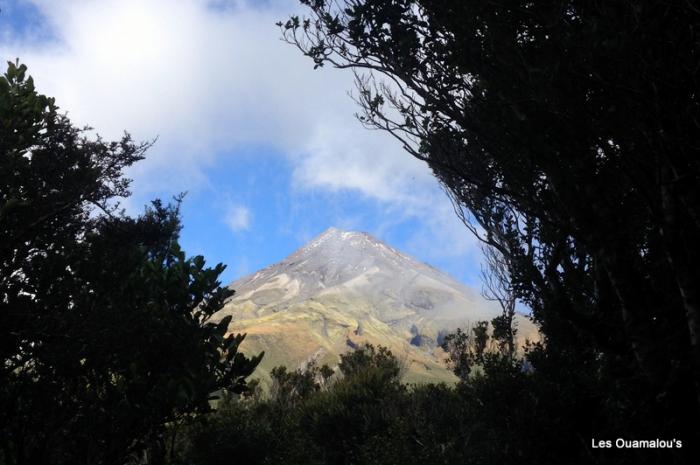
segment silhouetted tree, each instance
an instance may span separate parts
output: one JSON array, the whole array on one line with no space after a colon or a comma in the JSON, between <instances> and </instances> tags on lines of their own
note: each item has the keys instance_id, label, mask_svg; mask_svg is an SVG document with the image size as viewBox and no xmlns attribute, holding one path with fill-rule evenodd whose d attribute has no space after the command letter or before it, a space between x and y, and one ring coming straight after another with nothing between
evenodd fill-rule
<instances>
[{"instance_id":1,"label":"silhouetted tree","mask_svg":"<svg viewBox=\"0 0 700 465\"><path fill-rule=\"evenodd\" d=\"M315 363L311 363L304 369L297 369L293 371L288 370L285 366L279 366L272 369L271 374L272 379L271 396L275 401L286 404L293 404L306 398L311 394L320 390L327 381L333 372L327 365L323 365L320 369Z\"/></svg>"},{"instance_id":2,"label":"silhouetted tree","mask_svg":"<svg viewBox=\"0 0 700 465\"><path fill-rule=\"evenodd\" d=\"M66 463L118 464L130 460L155 462L162 457L164 425L210 410L209 401L216 390L240 391L261 357L247 358L237 351L244 335L225 335L230 318L213 325L209 319L233 292L220 286L218 278L225 266L206 267L202 256L187 258L179 246L179 197L172 206L156 201L135 219L118 210L115 198L127 196L129 181L122 176L123 170L142 158L149 144L134 144L127 134L118 143L89 138L58 111L53 100L37 93L24 65L10 63L6 74L0 78L0 463L9 465L29 463Z\"/></svg>"},{"instance_id":3,"label":"silhouetted tree","mask_svg":"<svg viewBox=\"0 0 700 465\"><path fill-rule=\"evenodd\" d=\"M494 247L484 245L482 249L485 260L482 270L482 296L491 301L497 301L503 313L491 321L493 328L492 338L499 344L499 349L511 356L515 356L515 337L517 330L515 321L516 305L516 298L509 271L511 267L502 253Z\"/></svg>"},{"instance_id":4,"label":"silhouetted tree","mask_svg":"<svg viewBox=\"0 0 700 465\"><path fill-rule=\"evenodd\" d=\"M432 396L425 395L416 400L414 411L407 410L410 404L408 390L399 381L401 364L386 347L366 345L341 356L342 376L324 385L321 378L329 379L333 371L325 365L319 368L312 364L303 369L291 371L283 367L273 369L273 389L268 398L238 400L228 396L221 408L190 426L178 450L181 463L196 464L230 463L231 456L245 463L258 464L404 463L412 456L427 460L428 454L415 454L413 446L420 443L409 439L412 430L404 416L410 415L416 427L430 430L415 433L427 443L444 425L432 429L430 414L427 410ZM440 397L457 398L456 393L437 388ZM446 423L453 418L441 417Z\"/></svg>"},{"instance_id":5,"label":"silhouetted tree","mask_svg":"<svg viewBox=\"0 0 700 465\"><path fill-rule=\"evenodd\" d=\"M554 385L567 394L567 405L551 403L557 418L541 419L566 425L557 437L566 437L583 457L591 452L582 438L603 433L640 437L683 436L687 444L700 443L697 428L688 428L700 421L700 183L698 79L700 10L689 2L644 1L494 2L427 0L377 0L345 1L301 0L312 12L309 18L292 17L280 25L285 39L313 59L316 68L326 64L355 71L362 123L392 133L411 155L427 162L444 186L469 228L505 258L515 296L528 304L547 339L529 354L545 396Z\"/></svg>"},{"instance_id":6,"label":"silhouetted tree","mask_svg":"<svg viewBox=\"0 0 700 465\"><path fill-rule=\"evenodd\" d=\"M375 370L380 373L389 380L396 381L400 380L403 368L401 364L387 347L381 346L376 347L371 344L366 344L352 351L340 355L341 360L338 366L338 368L345 377L350 377L363 374Z\"/></svg>"}]
</instances>

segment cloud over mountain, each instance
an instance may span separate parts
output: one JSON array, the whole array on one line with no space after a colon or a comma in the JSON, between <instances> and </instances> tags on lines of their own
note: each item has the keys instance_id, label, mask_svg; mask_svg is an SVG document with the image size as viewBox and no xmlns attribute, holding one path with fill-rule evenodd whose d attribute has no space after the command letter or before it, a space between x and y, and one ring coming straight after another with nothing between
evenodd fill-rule
<instances>
[{"instance_id":1,"label":"cloud over mountain","mask_svg":"<svg viewBox=\"0 0 700 465\"><path fill-rule=\"evenodd\" d=\"M492 319L501 313L497 305L485 300L477 293L441 272L408 256L365 233L330 228L282 261L243 278L230 285L237 292L216 317L233 316L229 331L249 333L244 347L251 352L265 350L262 373L281 363L290 367L302 366L312 360L333 366L337 364L339 355L366 342L387 346L406 364L408 381L446 381L454 378L442 361L444 355L439 347L441 337L459 327L467 328L479 321ZM536 338L536 330L529 320L519 314L518 320L520 344L527 338Z\"/></svg>"},{"instance_id":2,"label":"cloud over mountain","mask_svg":"<svg viewBox=\"0 0 700 465\"><path fill-rule=\"evenodd\" d=\"M407 155L389 134L365 130L353 117L357 109L346 93L353 88L352 74L332 69L313 70L311 61L280 40L275 22L300 9L296 0L253 1L157 0L32 0L32 27L20 35L5 31L0 49L0 58L10 60L20 57L34 76L41 92L53 96L77 125L91 124L104 138L117 138L127 129L138 140L159 139L146 158L127 173L133 179L134 198L124 204L134 212L155 195L168 196L185 191L194 192L209 189L215 194L225 187L214 184L209 171L239 164L239 153L257 148L277 154L289 163L291 192L350 193L372 201L387 220L372 228L374 232L406 220L420 223L409 239L431 257L446 253L443 244L450 244L448 253L478 269L474 240L464 231L427 166ZM230 223L229 211L222 211L221 222Z\"/></svg>"}]
</instances>

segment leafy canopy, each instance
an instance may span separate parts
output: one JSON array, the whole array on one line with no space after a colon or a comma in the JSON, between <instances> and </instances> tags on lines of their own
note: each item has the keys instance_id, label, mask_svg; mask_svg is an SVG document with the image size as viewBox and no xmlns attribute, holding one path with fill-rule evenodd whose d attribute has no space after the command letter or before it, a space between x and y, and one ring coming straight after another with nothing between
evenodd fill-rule
<instances>
[{"instance_id":1,"label":"leafy canopy","mask_svg":"<svg viewBox=\"0 0 700 465\"><path fill-rule=\"evenodd\" d=\"M700 421L700 238L699 74L700 10L689 2L645 1L595 2L581 0L563 2L430 0L302 0L310 15L279 22L284 39L313 60L315 68L329 65L355 72L361 123L391 133L412 156L427 162L448 193L465 225L504 259L513 296L529 305L547 340L529 355L539 379L565 392L566 409L552 403L552 423L568 425L568 440L584 458L590 451L577 438L606 433L639 437L683 436L688 444L700 441L697 430L687 427Z\"/></svg>"},{"instance_id":2,"label":"leafy canopy","mask_svg":"<svg viewBox=\"0 0 700 465\"><path fill-rule=\"evenodd\" d=\"M120 463L145 451L155 457L162 452L164 426L210 410L210 401L215 390L244 391L246 377L252 373L262 355L248 359L238 351L244 335L226 335L229 318L214 325L210 318L233 292L220 286L218 278L225 267L220 264L208 269L202 256L188 258L178 245L180 196L171 206L155 200L139 217L131 217L119 210L115 199L129 195L129 181L122 172L142 157L150 144L135 144L128 135L113 143L88 137L86 130L74 127L66 116L59 113L54 100L38 93L25 65L10 63L0 82L0 419L0 463Z\"/></svg>"}]
</instances>

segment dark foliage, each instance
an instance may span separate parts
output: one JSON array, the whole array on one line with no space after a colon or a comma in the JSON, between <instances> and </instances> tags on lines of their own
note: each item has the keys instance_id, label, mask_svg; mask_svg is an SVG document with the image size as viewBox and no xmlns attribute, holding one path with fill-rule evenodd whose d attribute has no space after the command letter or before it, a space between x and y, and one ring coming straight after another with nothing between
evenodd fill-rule
<instances>
[{"instance_id":1,"label":"dark foliage","mask_svg":"<svg viewBox=\"0 0 700 465\"><path fill-rule=\"evenodd\" d=\"M57 110L53 100L37 93L24 65L11 64L0 84L0 464L121 464L130 460L157 462L165 448L162 442L166 423L177 423L194 414L209 411L210 394L221 389L240 393L260 358L248 359L237 351L243 335L224 337L229 319L215 325L207 321L233 291L221 287L217 279L225 266L207 268L202 256L187 258L178 245L180 199L167 207L157 200L138 218L127 217L115 207L115 198L128 195L128 181L121 172L142 157L149 144L134 144L128 135L116 143L88 138Z\"/></svg>"},{"instance_id":2,"label":"dark foliage","mask_svg":"<svg viewBox=\"0 0 700 465\"><path fill-rule=\"evenodd\" d=\"M683 438L686 454L700 439L700 189L699 124L700 10L690 2L644 1L501 2L426 0L303 1L311 13L309 18L293 17L280 25L285 39L313 59L316 68L328 64L356 72L362 123L391 132L411 155L427 162L446 189L466 225L506 260L512 293L529 306L545 337L545 343L533 348L528 358L536 373L524 396L533 396L541 416L531 426L541 440L525 447L514 435L502 434L499 442L517 458L526 452L531 460L550 458L555 444L566 444L566 458L571 461L683 462L683 453L648 451L619 455L591 450L590 438Z\"/></svg>"},{"instance_id":3,"label":"dark foliage","mask_svg":"<svg viewBox=\"0 0 700 465\"><path fill-rule=\"evenodd\" d=\"M319 385L294 403L281 403L274 396L267 400L244 400L228 398L224 407L189 428L178 445L178 463L201 464L224 464L229 456L253 464L393 464L418 463L448 464L499 463L527 459L529 452L542 446L543 438L532 427L537 421L538 406L533 395L523 396L523 392L532 388L532 375L521 370L519 364L506 353L489 352L484 357L479 374L464 379L456 386L437 385L407 386L401 384L398 375L400 364L386 348L365 346L342 357L344 362L354 360L352 373L338 378L323 388Z\"/></svg>"},{"instance_id":4,"label":"dark foliage","mask_svg":"<svg viewBox=\"0 0 700 465\"><path fill-rule=\"evenodd\" d=\"M326 365L319 368L313 362L303 370L299 369L290 372L285 366L279 366L272 369L271 374L273 383L272 388L271 395L274 400L283 404L292 404L306 398L326 385L328 380L333 374L332 369Z\"/></svg>"},{"instance_id":5,"label":"dark foliage","mask_svg":"<svg viewBox=\"0 0 700 465\"><path fill-rule=\"evenodd\" d=\"M224 407L190 428L180 444L179 456L183 463L205 464L226 463L223 458L235 456L246 463L265 464L387 463L385 459L398 460L404 456L392 447L401 447L399 442L388 444L385 440L388 435L395 434L406 427L400 419L403 409L407 408L406 388L399 383L400 364L385 347L364 346L342 357L339 379L331 382L328 376L330 369L318 368L312 365L309 369L290 372L281 366L273 370L275 382L285 386L285 390L275 389L268 400L257 400L228 398Z\"/></svg>"}]
</instances>

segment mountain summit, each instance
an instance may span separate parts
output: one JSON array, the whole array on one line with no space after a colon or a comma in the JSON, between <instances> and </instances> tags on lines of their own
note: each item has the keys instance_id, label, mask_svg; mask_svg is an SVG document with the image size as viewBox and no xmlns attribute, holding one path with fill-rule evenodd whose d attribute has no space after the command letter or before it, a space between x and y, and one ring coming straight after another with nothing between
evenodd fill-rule
<instances>
[{"instance_id":1,"label":"mountain summit","mask_svg":"<svg viewBox=\"0 0 700 465\"><path fill-rule=\"evenodd\" d=\"M230 284L236 293L217 316L233 315L229 331L249 333L243 349L267 352L262 364L263 372L281 363L293 369L313 360L335 366L340 354L365 342L387 346L407 364L407 381L446 381L453 378L442 362L444 355L438 346L442 335L459 327L465 328L479 320L490 320L501 312L499 307L485 300L472 290L437 270L408 256L365 233L330 228L283 260ZM521 334L533 336L534 326L525 317L518 317Z\"/></svg>"}]
</instances>

